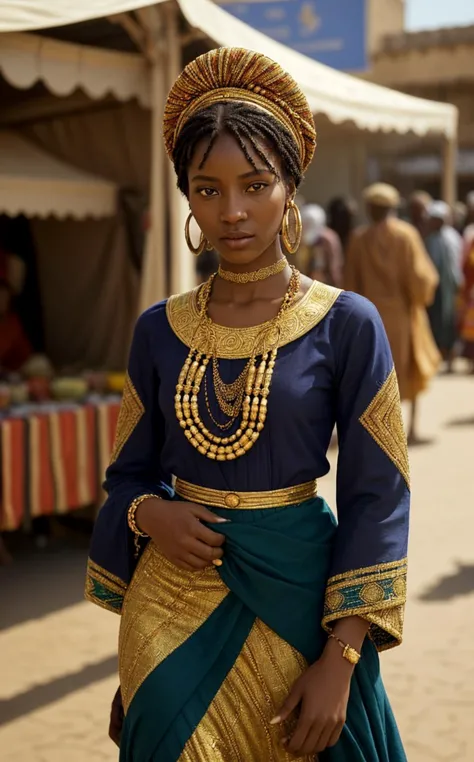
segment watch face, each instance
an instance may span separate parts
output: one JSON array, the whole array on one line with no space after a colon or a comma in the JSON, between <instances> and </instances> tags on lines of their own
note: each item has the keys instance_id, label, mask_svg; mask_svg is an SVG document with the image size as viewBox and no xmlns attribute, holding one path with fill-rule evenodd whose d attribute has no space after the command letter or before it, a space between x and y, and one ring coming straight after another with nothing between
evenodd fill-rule
<instances>
[{"instance_id":1,"label":"watch face","mask_svg":"<svg viewBox=\"0 0 474 762\"><path fill-rule=\"evenodd\" d=\"M358 652L354 649L347 645L344 649L343 654L344 658L350 662L350 663L355 665L359 662L360 658Z\"/></svg>"}]
</instances>

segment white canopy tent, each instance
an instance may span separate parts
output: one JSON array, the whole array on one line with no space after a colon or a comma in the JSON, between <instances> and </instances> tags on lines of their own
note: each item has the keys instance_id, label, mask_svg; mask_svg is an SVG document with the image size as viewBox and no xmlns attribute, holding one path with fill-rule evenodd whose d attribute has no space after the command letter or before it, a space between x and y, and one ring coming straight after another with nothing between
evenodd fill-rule
<instances>
[{"instance_id":1,"label":"white canopy tent","mask_svg":"<svg viewBox=\"0 0 474 762\"><path fill-rule=\"evenodd\" d=\"M79 171L47 154L14 132L8 131L0 131L0 213L12 217L22 214L29 218L34 217L45 218L51 216L59 219L70 218L78 220L89 218L96 219L113 216L116 211L116 185Z\"/></svg>"},{"instance_id":2,"label":"white canopy tent","mask_svg":"<svg viewBox=\"0 0 474 762\"><path fill-rule=\"evenodd\" d=\"M238 45L263 52L281 63L297 80L307 95L314 113L324 113L334 124L352 120L359 128L375 131L413 132L418 135L436 132L450 138L456 135L457 113L453 106L410 96L354 77L321 64L275 41L257 31L208 0L175 0L191 27L199 30L219 45ZM66 51L64 44L43 40L40 44L41 50L22 38L12 39L12 47L20 48L25 67L38 77L38 70L26 65L27 55L33 65L38 58L43 62L39 76L54 80L53 68L64 70L57 75L59 83L53 83L63 95L65 78L71 78L73 68L76 73L76 80L83 79L82 86L95 97L98 88L103 89L103 84L95 82L97 71L109 70L111 91L119 97L129 97L133 93L142 102L147 103L142 66L137 62L138 55L89 50ZM165 0L84 0L79 4L72 4L67 0L3 0L0 12L0 32L28 31L73 23L88 19L115 16L124 12L161 4ZM3 52L0 64L4 71L9 68Z\"/></svg>"},{"instance_id":3,"label":"white canopy tent","mask_svg":"<svg viewBox=\"0 0 474 762\"><path fill-rule=\"evenodd\" d=\"M263 52L280 62L296 79L304 90L315 114L323 114L334 124L351 123L359 129L373 132L441 136L444 147L444 197L450 202L454 201L457 111L453 106L408 96L331 69L274 41L245 24L208 0L84 0L75 6L64 0L3 0L0 11L0 32L16 33L0 35L0 70L8 81L18 87L28 87L32 81L41 80L55 93L68 93L79 87L95 98L111 93L119 99L134 98L152 109L152 143L150 207L151 228L149 233L142 277L141 304L143 308L166 295L165 238L165 216L168 209L171 253L171 291L184 290L192 285L192 271L182 232L186 210L184 202L175 188L175 179L165 157L161 137L161 120L166 94L181 68L181 50L184 43L178 24L180 10L188 24L187 41L195 35L209 39L211 45L238 45ZM103 17L121 23L140 49L143 55L105 51L19 33Z\"/></svg>"}]
</instances>

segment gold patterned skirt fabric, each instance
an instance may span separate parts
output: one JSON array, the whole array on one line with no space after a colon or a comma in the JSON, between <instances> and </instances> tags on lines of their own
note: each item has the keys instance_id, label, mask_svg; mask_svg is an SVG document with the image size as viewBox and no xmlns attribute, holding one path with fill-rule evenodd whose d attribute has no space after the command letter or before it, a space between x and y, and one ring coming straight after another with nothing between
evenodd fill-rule
<instances>
[{"instance_id":1,"label":"gold patterned skirt fabric","mask_svg":"<svg viewBox=\"0 0 474 762\"><path fill-rule=\"evenodd\" d=\"M296 721L289 721L284 727L272 726L268 723L284 702L295 680L299 677L306 667L303 657L271 630L261 620L257 620L236 662L203 719L186 745L180 758L180 762L281 762L313 762L314 757L295 757L286 752L280 743L290 732Z\"/></svg>"},{"instance_id":2,"label":"gold patterned skirt fabric","mask_svg":"<svg viewBox=\"0 0 474 762\"><path fill-rule=\"evenodd\" d=\"M186 744L180 757L182 762L313 762L313 757L296 758L285 751L280 743L295 724L293 717L283 726L271 726L270 721L277 713L287 696L294 682L304 671L306 663L302 656L260 620L256 619L244 646L205 714ZM119 658L120 679L124 706L126 713L139 687L160 663L191 636L223 601L229 592L214 566L196 573L183 570L170 563L151 542L144 553L125 597L120 631Z\"/></svg>"}]
</instances>

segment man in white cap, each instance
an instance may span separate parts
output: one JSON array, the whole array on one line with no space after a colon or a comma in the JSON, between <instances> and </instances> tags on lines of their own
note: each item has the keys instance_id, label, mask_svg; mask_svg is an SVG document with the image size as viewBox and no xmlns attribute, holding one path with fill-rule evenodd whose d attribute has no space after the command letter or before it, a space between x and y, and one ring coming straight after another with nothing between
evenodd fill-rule
<instances>
[{"instance_id":1,"label":"man in white cap","mask_svg":"<svg viewBox=\"0 0 474 762\"><path fill-rule=\"evenodd\" d=\"M448 223L450 216L450 208L444 201L435 201L427 208L430 221L430 233L427 237L425 243L431 259L438 273L439 281L434 300L428 311L432 330L438 347L447 365L447 370L451 371L457 337L457 327L456 298L462 282L462 238Z\"/></svg>"},{"instance_id":2,"label":"man in white cap","mask_svg":"<svg viewBox=\"0 0 474 762\"><path fill-rule=\"evenodd\" d=\"M436 373L440 359L429 325L426 308L432 301L438 281L437 273L427 254L419 233L412 225L397 218L395 212L400 203L400 196L395 188L384 183L377 183L367 188L364 194L370 224L357 229L352 237L347 254L345 277L345 285L347 289L360 293L374 303L381 315L390 343L402 399L411 401L411 416L408 439L413 443L418 440L416 406L418 394L426 388L431 377Z\"/></svg>"}]
</instances>

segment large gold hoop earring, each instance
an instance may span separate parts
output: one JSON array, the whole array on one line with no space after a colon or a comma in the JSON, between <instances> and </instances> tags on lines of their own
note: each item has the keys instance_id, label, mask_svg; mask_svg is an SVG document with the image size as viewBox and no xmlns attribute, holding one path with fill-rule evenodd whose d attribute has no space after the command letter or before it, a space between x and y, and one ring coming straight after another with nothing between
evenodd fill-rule
<instances>
[{"instance_id":1,"label":"large gold hoop earring","mask_svg":"<svg viewBox=\"0 0 474 762\"><path fill-rule=\"evenodd\" d=\"M291 254L295 254L298 250L301 242L302 232L302 221L300 211L292 198L287 202L287 206L282 223L281 235L286 251Z\"/></svg>"},{"instance_id":2,"label":"large gold hoop earring","mask_svg":"<svg viewBox=\"0 0 474 762\"><path fill-rule=\"evenodd\" d=\"M192 211L188 216L185 225L185 237L187 245L190 251L197 257L201 255L205 249L212 248L202 232L202 230L200 234L200 238L198 246L194 247L191 239L190 230L190 224L193 217Z\"/></svg>"}]
</instances>

